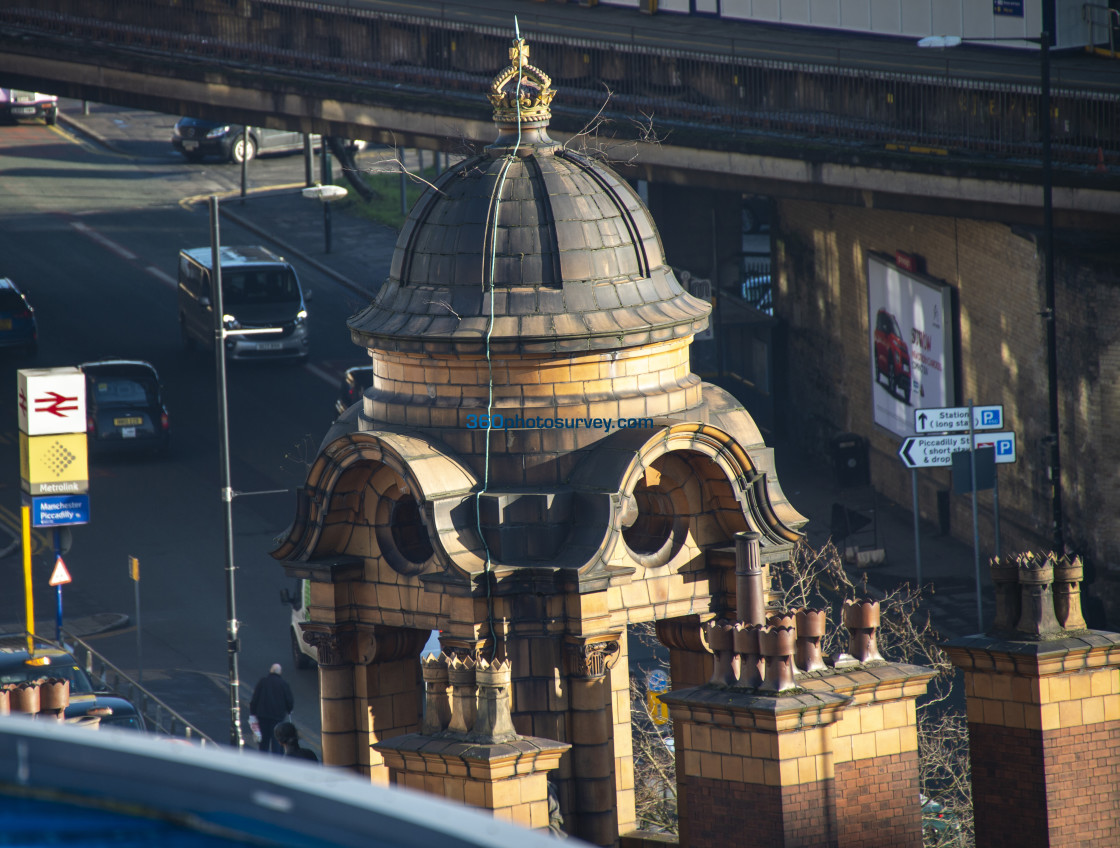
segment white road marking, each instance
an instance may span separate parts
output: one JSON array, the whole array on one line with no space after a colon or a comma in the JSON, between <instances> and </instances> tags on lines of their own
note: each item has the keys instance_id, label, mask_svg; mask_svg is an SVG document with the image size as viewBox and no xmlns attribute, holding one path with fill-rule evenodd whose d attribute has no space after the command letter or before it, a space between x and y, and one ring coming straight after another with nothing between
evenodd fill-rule
<instances>
[{"instance_id":1,"label":"white road marking","mask_svg":"<svg viewBox=\"0 0 1120 848\"><path fill-rule=\"evenodd\" d=\"M123 246L104 236L82 222L72 220L70 224L73 228L117 255L129 261L137 262L137 256ZM333 374L311 363L307 363L304 367L307 372L322 380L332 387L336 386L340 375ZM166 285L172 288L177 288L178 282L165 272L154 266L149 265L144 267L147 272Z\"/></svg>"},{"instance_id":2,"label":"white road marking","mask_svg":"<svg viewBox=\"0 0 1120 848\"><path fill-rule=\"evenodd\" d=\"M336 386L340 378L338 375L334 375L311 363L307 363L304 367L306 371L323 380L333 387Z\"/></svg>"},{"instance_id":3,"label":"white road marking","mask_svg":"<svg viewBox=\"0 0 1120 848\"><path fill-rule=\"evenodd\" d=\"M136 261L137 256L121 245L102 235L83 223L76 221L70 221L71 226L91 239L122 258L131 261Z\"/></svg>"},{"instance_id":4,"label":"white road marking","mask_svg":"<svg viewBox=\"0 0 1120 848\"><path fill-rule=\"evenodd\" d=\"M160 269L150 265L145 267L146 271L173 289L177 289L178 285L177 281L169 275Z\"/></svg>"}]
</instances>

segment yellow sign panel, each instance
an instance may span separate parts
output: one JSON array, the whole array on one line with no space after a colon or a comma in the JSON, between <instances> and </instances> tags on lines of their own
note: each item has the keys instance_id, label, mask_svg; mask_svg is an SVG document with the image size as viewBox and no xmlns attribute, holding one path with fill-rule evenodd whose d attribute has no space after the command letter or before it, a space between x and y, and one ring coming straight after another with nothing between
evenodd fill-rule
<instances>
[{"instance_id":1,"label":"yellow sign panel","mask_svg":"<svg viewBox=\"0 0 1120 848\"><path fill-rule=\"evenodd\" d=\"M668 706L660 700L659 693L647 691L647 709L652 720L657 725L664 725L669 723L670 717Z\"/></svg>"},{"instance_id":2,"label":"yellow sign panel","mask_svg":"<svg viewBox=\"0 0 1120 848\"><path fill-rule=\"evenodd\" d=\"M20 431L21 488L32 495L65 494L80 494L88 492L88 468L87 435L83 433L30 436Z\"/></svg>"}]
</instances>

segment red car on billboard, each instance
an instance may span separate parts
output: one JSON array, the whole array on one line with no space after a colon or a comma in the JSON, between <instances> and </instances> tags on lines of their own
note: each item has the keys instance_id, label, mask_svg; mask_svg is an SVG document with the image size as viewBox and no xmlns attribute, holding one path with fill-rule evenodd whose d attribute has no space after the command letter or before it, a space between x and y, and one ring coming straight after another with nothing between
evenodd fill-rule
<instances>
[{"instance_id":1,"label":"red car on billboard","mask_svg":"<svg viewBox=\"0 0 1120 848\"><path fill-rule=\"evenodd\" d=\"M901 396L905 403L910 404L911 388L911 360L909 348L903 337L897 320L894 315L885 309L878 309L874 338L874 347L876 380L878 384L885 375L887 382L887 389L893 394Z\"/></svg>"}]
</instances>

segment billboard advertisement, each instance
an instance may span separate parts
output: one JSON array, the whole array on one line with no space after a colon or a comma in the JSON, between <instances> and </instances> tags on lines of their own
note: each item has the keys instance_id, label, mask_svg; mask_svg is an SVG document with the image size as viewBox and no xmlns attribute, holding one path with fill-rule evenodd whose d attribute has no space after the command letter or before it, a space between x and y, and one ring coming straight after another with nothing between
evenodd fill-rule
<instances>
[{"instance_id":1,"label":"billboard advertisement","mask_svg":"<svg viewBox=\"0 0 1120 848\"><path fill-rule=\"evenodd\" d=\"M915 434L914 409L955 406L957 397L953 352L955 348L952 308L952 289L944 283L901 268L888 258L870 255L867 265L871 391L874 423L901 437Z\"/></svg>"}]
</instances>

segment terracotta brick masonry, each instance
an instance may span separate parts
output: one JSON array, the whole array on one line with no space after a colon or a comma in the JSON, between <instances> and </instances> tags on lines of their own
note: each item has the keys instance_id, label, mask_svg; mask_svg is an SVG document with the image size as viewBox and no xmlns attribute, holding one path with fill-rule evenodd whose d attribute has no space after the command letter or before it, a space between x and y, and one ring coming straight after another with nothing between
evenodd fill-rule
<instances>
[{"instance_id":1,"label":"terracotta brick masonry","mask_svg":"<svg viewBox=\"0 0 1120 848\"><path fill-rule=\"evenodd\" d=\"M857 600L845 602L844 623L849 635L847 652L822 658L819 645L827 624L825 610L765 611L757 534L745 533L737 536L737 621L720 620L707 625L707 641L715 657L709 682L663 695L674 720L677 761L680 844L692 848L738 844L744 833L766 846L920 847L921 843L915 699L925 692L932 669L884 661L877 650L878 601Z\"/></svg>"},{"instance_id":2,"label":"terracotta brick masonry","mask_svg":"<svg viewBox=\"0 0 1120 848\"><path fill-rule=\"evenodd\" d=\"M1067 848L1112 848L1120 843L1120 642L1120 635L1086 629L1080 606L1081 562L1076 559L1027 553L990 563L998 610L988 634L955 640L944 646L954 664L965 672L977 845L993 848Z\"/></svg>"},{"instance_id":3,"label":"terracotta brick masonry","mask_svg":"<svg viewBox=\"0 0 1120 848\"><path fill-rule=\"evenodd\" d=\"M495 816L536 829L548 829L550 820L547 772L558 767L561 755L571 747L565 743L516 734L510 713L511 663L464 660L443 655L425 658L422 664L425 686L424 722L420 733L401 735L374 745L389 769L391 782L492 811Z\"/></svg>"}]
</instances>

